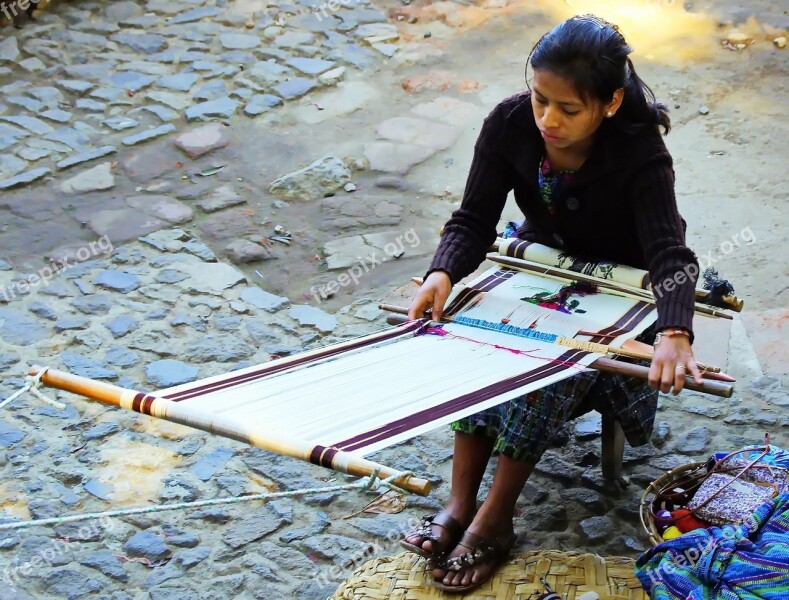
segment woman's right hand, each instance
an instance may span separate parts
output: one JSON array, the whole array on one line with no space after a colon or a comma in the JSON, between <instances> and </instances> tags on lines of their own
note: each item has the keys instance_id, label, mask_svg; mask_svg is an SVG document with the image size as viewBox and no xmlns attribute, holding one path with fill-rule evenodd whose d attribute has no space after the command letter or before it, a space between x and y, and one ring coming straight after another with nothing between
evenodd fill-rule
<instances>
[{"instance_id":1,"label":"woman's right hand","mask_svg":"<svg viewBox=\"0 0 789 600\"><path fill-rule=\"evenodd\" d=\"M435 321L440 321L443 311L444 306L452 288L450 277L445 271L433 271L424 282L416 296L412 302L408 314L408 318L412 320L424 317L427 310L432 309L431 319Z\"/></svg>"}]
</instances>

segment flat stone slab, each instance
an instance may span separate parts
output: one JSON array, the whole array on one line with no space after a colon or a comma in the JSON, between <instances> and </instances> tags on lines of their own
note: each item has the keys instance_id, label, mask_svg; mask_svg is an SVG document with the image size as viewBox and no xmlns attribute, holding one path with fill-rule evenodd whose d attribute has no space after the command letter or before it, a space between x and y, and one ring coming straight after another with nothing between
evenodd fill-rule
<instances>
[{"instance_id":1,"label":"flat stone slab","mask_svg":"<svg viewBox=\"0 0 789 600\"><path fill-rule=\"evenodd\" d=\"M282 309L288 306L290 301L287 297L280 297L265 291L258 287L248 287L241 292L240 299L244 302L255 307L272 313Z\"/></svg>"},{"instance_id":2,"label":"flat stone slab","mask_svg":"<svg viewBox=\"0 0 789 600\"><path fill-rule=\"evenodd\" d=\"M129 91L136 92L152 84L156 78L144 74L131 71L124 71L112 75L108 78L108 82L112 85Z\"/></svg>"},{"instance_id":3,"label":"flat stone slab","mask_svg":"<svg viewBox=\"0 0 789 600\"><path fill-rule=\"evenodd\" d=\"M246 199L237 194L231 184L226 184L216 189L208 196L198 201L197 205L206 212L214 212L222 209L241 204L246 203Z\"/></svg>"},{"instance_id":4,"label":"flat stone slab","mask_svg":"<svg viewBox=\"0 0 789 600\"><path fill-rule=\"evenodd\" d=\"M186 280L180 284L183 288L194 292L220 295L223 291L246 281L246 276L234 266L224 263L202 263L195 263L179 264L179 269L190 275L190 279Z\"/></svg>"},{"instance_id":5,"label":"flat stone slab","mask_svg":"<svg viewBox=\"0 0 789 600\"><path fill-rule=\"evenodd\" d=\"M407 174L412 167L426 160L435 154L437 150L421 146L383 141L364 144L364 153L369 163L371 170L403 175Z\"/></svg>"},{"instance_id":6,"label":"flat stone slab","mask_svg":"<svg viewBox=\"0 0 789 600\"><path fill-rule=\"evenodd\" d=\"M135 33L124 31L111 36L111 40L127 46L136 52L143 54L153 54L162 50L167 47L167 39L163 36L155 34L141 33Z\"/></svg>"},{"instance_id":7,"label":"flat stone slab","mask_svg":"<svg viewBox=\"0 0 789 600\"><path fill-rule=\"evenodd\" d=\"M438 241L438 233L428 228L413 228L407 231L393 230L361 235L350 236L329 241L324 246L328 270L345 269L357 267L365 272L381 263L404 257L420 256L433 252Z\"/></svg>"},{"instance_id":8,"label":"flat stone slab","mask_svg":"<svg viewBox=\"0 0 789 600\"><path fill-rule=\"evenodd\" d=\"M195 159L215 149L227 146L229 139L227 128L222 124L217 122L213 122L208 124L197 127L179 134L174 141L175 145L182 150L193 159Z\"/></svg>"},{"instance_id":9,"label":"flat stone slab","mask_svg":"<svg viewBox=\"0 0 789 600\"><path fill-rule=\"evenodd\" d=\"M120 131L136 127L139 125L139 121L128 117L112 117L105 120L101 123L107 126L116 131Z\"/></svg>"},{"instance_id":10,"label":"flat stone slab","mask_svg":"<svg viewBox=\"0 0 789 600\"><path fill-rule=\"evenodd\" d=\"M199 75L192 73L179 73L177 74L165 76L156 81L156 85L163 88L180 91L189 91L199 79ZM151 92L147 95L150 97L154 92Z\"/></svg>"},{"instance_id":11,"label":"flat stone slab","mask_svg":"<svg viewBox=\"0 0 789 600\"><path fill-rule=\"evenodd\" d=\"M106 162L79 174L63 182L60 187L61 191L68 194L72 194L109 189L115 185L115 181L114 176L111 171L111 163Z\"/></svg>"},{"instance_id":12,"label":"flat stone slab","mask_svg":"<svg viewBox=\"0 0 789 600\"><path fill-rule=\"evenodd\" d=\"M282 99L276 96L268 94L258 94L251 97L244 109L244 113L250 116L256 116L265 112L274 107L282 105L283 103Z\"/></svg>"},{"instance_id":13,"label":"flat stone slab","mask_svg":"<svg viewBox=\"0 0 789 600\"><path fill-rule=\"evenodd\" d=\"M281 197L286 200L309 200L321 198L328 194L338 191L351 181L351 173L346 164L338 157L331 155L326 155L303 168L276 179L271 185L269 189L271 193Z\"/></svg>"},{"instance_id":14,"label":"flat stone slab","mask_svg":"<svg viewBox=\"0 0 789 600\"><path fill-rule=\"evenodd\" d=\"M56 122L64 124L69 122L73 116L73 114L69 112L59 109L51 109L40 113L39 116Z\"/></svg>"},{"instance_id":15,"label":"flat stone slab","mask_svg":"<svg viewBox=\"0 0 789 600\"><path fill-rule=\"evenodd\" d=\"M239 49L249 49L258 47L260 45L261 41L259 37L255 35L235 33L222 33L219 38L221 45L226 49L230 50Z\"/></svg>"},{"instance_id":16,"label":"flat stone slab","mask_svg":"<svg viewBox=\"0 0 789 600\"><path fill-rule=\"evenodd\" d=\"M51 174L51 170L48 168L38 168L22 173L10 178L0 181L0 190L7 190L22 185L30 183Z\"/></svg>"},{"instance_id":17,"label":"flat stone slab","mask_svg":"<svg viewBox=\"0 0 789 600\"><path fill-rule=\"evenodd\" d=\"M34 117L24 116L4 116L0 118L2 120L20 126L38 135L42 135L50 133L54 130L49 124Z\"/></svg>"},{"instance_id":18,"label":"flat stone slab","mask_svg":"<svg viewBox=\"0 0 789 600\"><path fill-rule=\"evenodd\" d=\"M182 224L191 221L193 217L193 212L192 208L182 202L166 196L158 195L151 195L147 196L135 196L126 199L126 203L132 208L141 211L148 215L172 224Z\"/></svg>"},{"instance_id":19,"label":"flat stone slab","mask_svg":"<svg viewBox=\"0 0 789 600\"><path fill-rule=\"evenodd\" d=\"M192 105L192 100L187 96L189 95L164 91L151 91L146 93L146 98L164 105L176 110L182 110Z\"/></svg>"},{"instance_id":20,"label":"flat stone slab","mask_svg":"<svg viewBox=\"0 0 789 600\"><path fill-rule=\"evenodd\" d=\"M295 77L285 81L273 87L273 91L285 99L292 99L300 97L304 95L316 87L316 83L309 79L302 77Z\"/></svg>"},{"instance_id":21,"label":"flat stone slab","mask_svg":"<svg viewBox=\"0 0 789 600\"><path fill-rule=\"evenodd\" d=\"M168 223L137 210L130 209L110 209L97 212L89 221L89 228L101 237L105 235L115 244L131 240L166 227Z\"/></svg>"},{"instance_id":22,"label":"flat stone slab","mask_svg":"<svg viewBox=\"0 0 789 600\"><path fill-rule=\"evenodd\" d=\"M176 131L176 125L169 123L159 127L142 132L122 139L122 144L129 146L135 145L142 142L157 138L170 133Z\"/></svg>"},{"instance_id":23,"label":"flat stone slab","mask_svg":"<svg viewBox=\"0 0 789 600\"><path fill-rule=\"evenodd\" d=\"M338 322L336 317L318 308L307 305L295 305L289 310L288 315L299 322L303 326L310 326L314 327L320 331L326 333L333 331L336 327Z\"/></svg>"},{"instance_id":24,"label":"flat stone slab","mask_svg":"<svg viewBox=\"0 0 789 600\"><path fill-rule=\"evenodd\" d=\"M191 121L216 117L230 118L235 112L239 105L239 101L226 97L197 104L187 109L186 114L187 119Z\"/></svg>"},{"instance_id":25,"label":"flat stone slab","mask_svg":"<svg viewBox=\"0 0 789 600\"><path fill-rule=\"evenodd\" d=\"M392 141L431 149L435 151L447 149L453 145L462 133L461 129L430 121L408 117L395 117L380 124L377 130L379 137Z\"/></svg>"},{"instance_id":26,"label":"flat stone slab","mask_svg":"<svg viewBox=\"0 0 789 600\"><path fill-rule=\"evenodd\" d=\"M169 25L187 23L201 20L205 18L217 16L223 13L219 8L206 7L189 10L170 18L168 21Z\"/></svg>"},{"instance_id":27,"label":"flat stone slab","mask_svg":"<svg viewBox=\"0 0 789 600\"><path fill-rule=\"evenodd\" d=\"M442 96L431 101L414 106L410 111L417 116L430 120L438 121L456 127L461 127L471 120L472 118L476 118L480 110L476 105L459 100L455 98Z\"/></svg>"},{"instance_id":28,"label":"flat stone slab","mask_svg":"<svg viewBox=\"0 0 789 600\"><path fill-rule=\"evenodd\" d=\"M190 382L196 380L199 368L177 360L169 359L163 359L148 364L145 368L146 379L148 383L158 389L163 389Z\"/></svg>"},{"instance_id":29,"label":"flat stone slab","mask_svg":"<svg viewBox=\"0 0 789 600\"><path fill-rule=\"evenodd\" d=\"M321 59L313 58L295 57L287 62L288 65L307 75L319 75L333 68L337 63Z\"/></svg>"},{"instance_id":30,"label":"flat stone slab","mask_svg":"<svg viewBox=\"0 0 789 600\"><path fill-rule=\"evenodd\" d=\"M113 146L103 146L92 150L76 154L60 161L56 164L57 168L63 170L82 163L109 155L116 152L116 148Z\"/></svg>"},{"instance_id":31,"label":"flat stone slab","mask_svg":"<svg viewBox=\"0 0 789 600\"><path fill-rule=\"evenodd\" d=\"M0 177L14 176L24 171L27 167L27 162L13 155L0 154Z\"/></svg>"}]
</instances>

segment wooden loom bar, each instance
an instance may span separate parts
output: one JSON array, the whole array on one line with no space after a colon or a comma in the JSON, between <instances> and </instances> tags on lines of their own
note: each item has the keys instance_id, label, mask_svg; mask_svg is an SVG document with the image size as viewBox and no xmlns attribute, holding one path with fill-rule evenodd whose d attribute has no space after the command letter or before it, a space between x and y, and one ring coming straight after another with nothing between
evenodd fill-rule
<instances>
[{"instance_id":1,"label":"wooden loom bar","mask_svg":"<svg viewBox=\"0 0 789 600\"><path fill-rule=\"evenodd\" d=\"M656 301L652 293L645 290L621 286L604 279L579 273L572 271L544 265L526 260L490 254L486 257L493 262L507 266L514 269L532 272L562 280L573 280L591 283L627 297L638 299L655 304ZM732 316L714 309L696 303L694 311L698 314L713 317L717 317L732 320Z\"/></svg>"},{"instance_id":2,"label":"wooden loom bar","mask_svg":"<svg viewBox=\"0 0 789 600\"><path fill-rule=\"evenodd\" d=\"M142 413L240 441L256 447L360 477L371 476L374 472L382 479L397 475L401 472L339 450L318 446L299 440L288 439L269 432L262 433L254 428L220 416L191 409L167 399L146 394L57 370L47 369L40 380L46 385L121 408ZM425 496L429 494L431 486L429 481L407 475L392 480L394 484L413 493ZM28 374L35 377L44 367L32 366Z\"/></svg>"},{"instance_id":3,"label":"wooden loom bar","mask_svg":"<svg viewBox=\"0 0 789 600\"><path fill-rule=\"evenodd\" d=\"M727 308L736 312L742 312L744 305L744 301L733 295L722 296L722 300L727 306ZM709 299L711 295L710 290L699 289L695 289L695 295L696 299L703 303ZM504 238L497 238L496 242L489 248L488 252L500 252L500 244L506 241Z\"/></svg>"},{"instance_id":4,"label":"wooden loom bar","mask_svg":"<svg viewBox=\"0 0 789 600\"><path fill-rule=\"evenodd\" d=\"M614 373L646 380L648 379L649 367L619 361L612 359L601 357L592 362L589 367L601 371ZM720 397L730 398L733 393L733 386L722 382L713 380L704 381L699 385L690 377L686 377L685 388L693 391L697 391ZM401 324L409 320L406 315L394 314L387 317L387 322L394 325ZM431 322L438 326L438 322Z\"/></svg>"}]
</instances>

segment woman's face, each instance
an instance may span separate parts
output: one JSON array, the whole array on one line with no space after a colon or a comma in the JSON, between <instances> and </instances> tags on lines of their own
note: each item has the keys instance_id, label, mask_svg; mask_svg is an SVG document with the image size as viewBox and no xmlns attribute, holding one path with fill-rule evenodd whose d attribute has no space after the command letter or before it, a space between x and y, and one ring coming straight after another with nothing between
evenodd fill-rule
<instances>
[{"instance_id":1,"label":"woman's face","mask_svg":"<svg viewBox=\"0 0 789 600\"><path fill-rule=\"evenodd\" d=\"M584 101L578 94L570 82L548 70L536 69L533 77L531 99L536 123L547 145L560 149L570 149L586 147L606 116L607 111L615 112L621 102L613 100L610 106L595 100Z\"/></svg>"}]
</instances>

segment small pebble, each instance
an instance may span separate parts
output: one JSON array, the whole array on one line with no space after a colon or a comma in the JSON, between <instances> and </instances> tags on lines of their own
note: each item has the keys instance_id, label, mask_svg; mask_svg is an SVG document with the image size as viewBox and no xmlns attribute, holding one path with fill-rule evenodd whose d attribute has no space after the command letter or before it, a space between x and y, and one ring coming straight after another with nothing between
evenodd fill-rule
<instances>
[{"instance_id":1,"label":"small pebble","mask_svg":"<svg viewBox=\"0 0 789 600\"><path fill-rule=\"evenodd\" d=\"M350 193L351 192L355 191L357 188L355 184L351 182L345 184L344 189L345 191Z\"/></svg>"},{"instance_id":2,"label":"small pebble","mask_svg":"<svg viewBox=\"0 0 789 600\"><path fill-rule=\"evenodd\" d=\"M432 35L432 33L428 31L424 33L424 38L430 38Z\"/></svg>"},{"instance_id":3,"label":"small pebble","mask_svg":"<svg viewBox=\"0 0 789 600\"><path fill-rule=\"evenodd\" d=\"M702 105L699 109L699 113L702 115L708 115L710 111L708 107L706 105Z\"/></svg>"},{"instance_id":4,"label":"small pebble","mask_svg":"<svg viewBox=\"0 0 789 600\"><path fill-rule=\"evenodd\" d=\"M577 597L577 600L600 600L600 597L598 593L593 591L589 591L584 593Z\"/></svg>"},{"instance_id":5,"label":"small pebble","mask_svg":"<svg viewBox=\"0 0 789 600\"><path fill-rule=\"evenodd\" d=\"M787 39L785 36L781 36L776 38L772 41L777 48L782 49L786 47L787 43Z\"/></svg>"}]
</instances>

